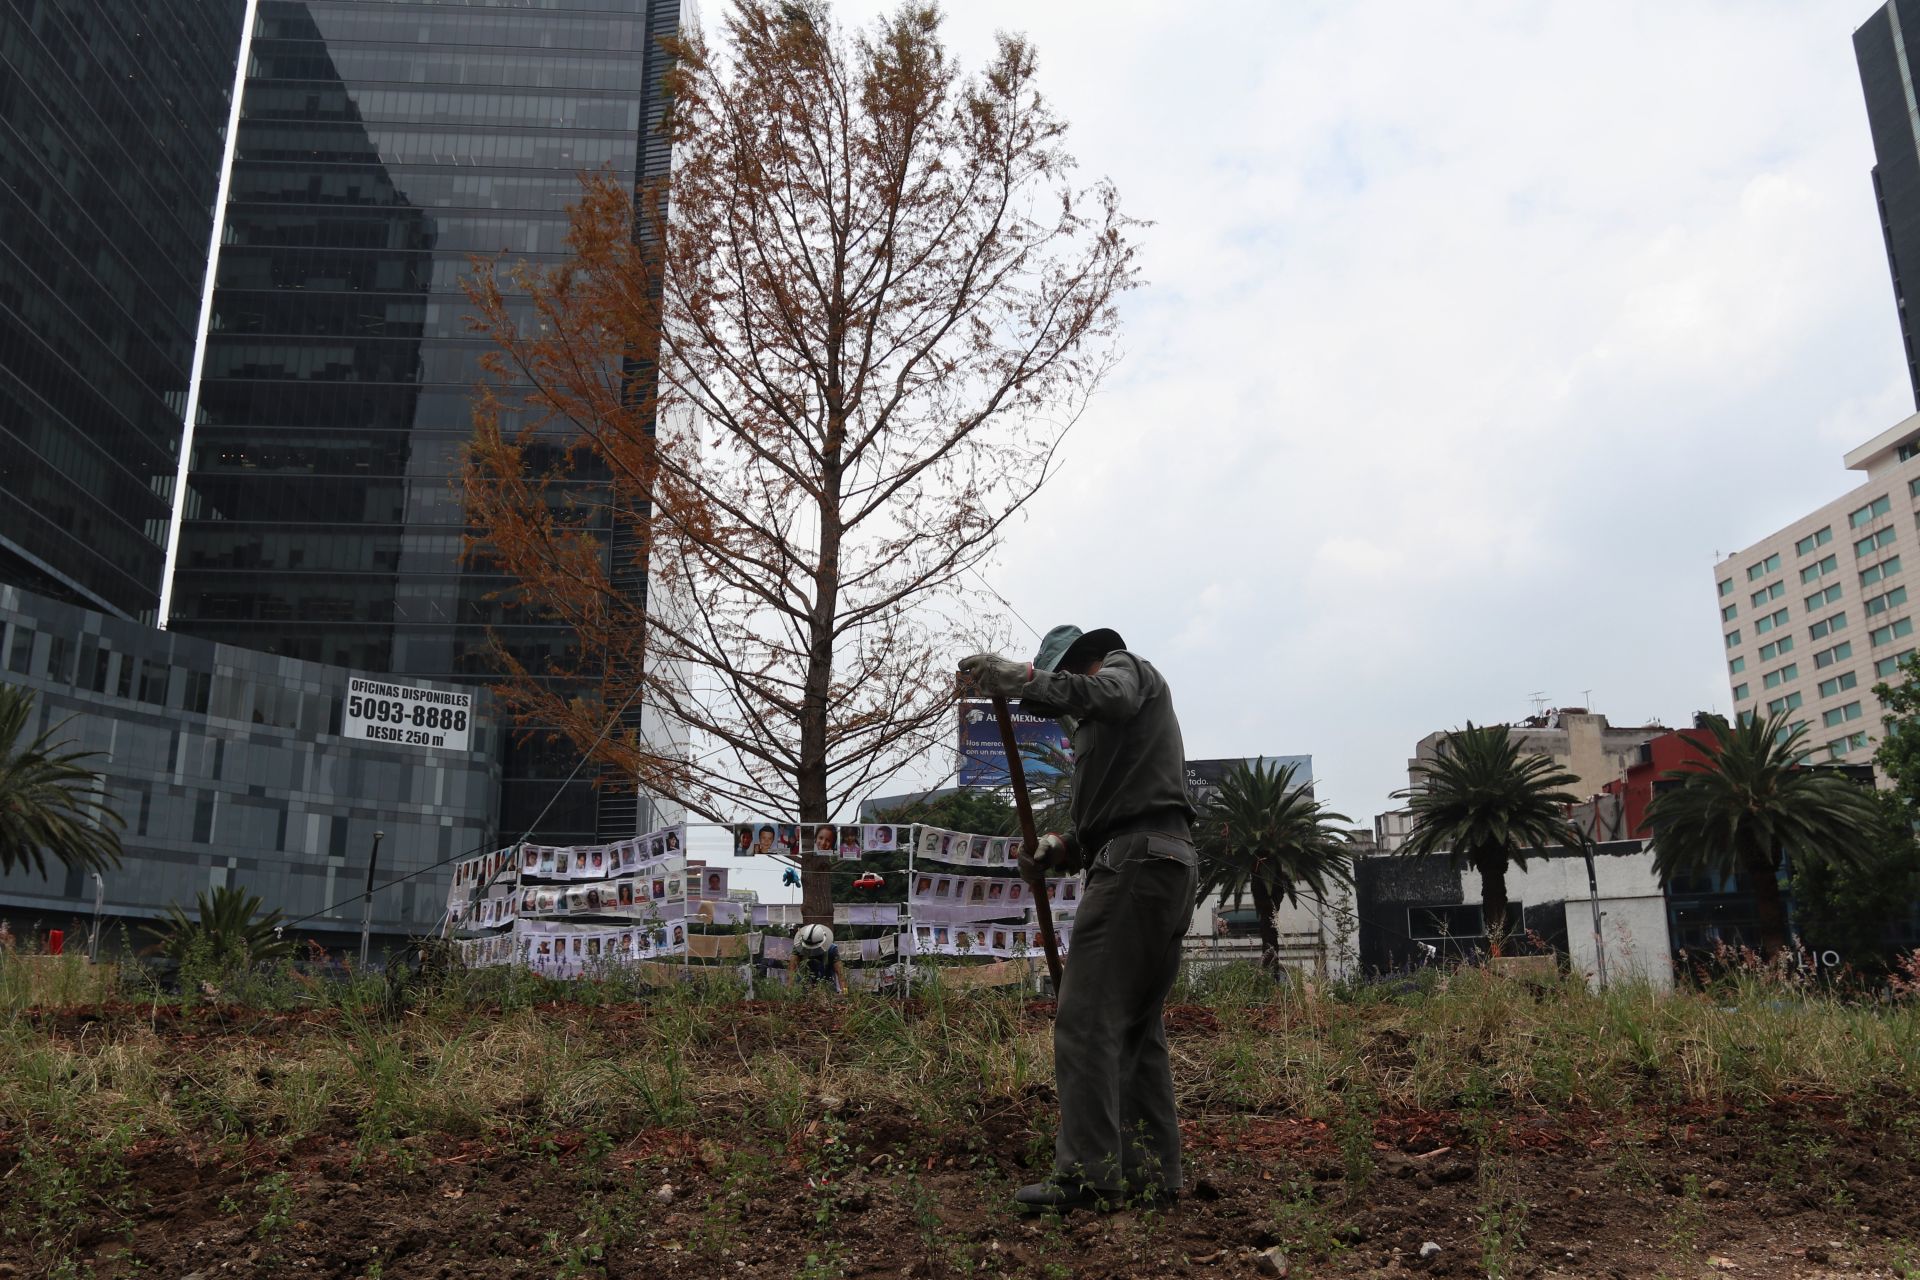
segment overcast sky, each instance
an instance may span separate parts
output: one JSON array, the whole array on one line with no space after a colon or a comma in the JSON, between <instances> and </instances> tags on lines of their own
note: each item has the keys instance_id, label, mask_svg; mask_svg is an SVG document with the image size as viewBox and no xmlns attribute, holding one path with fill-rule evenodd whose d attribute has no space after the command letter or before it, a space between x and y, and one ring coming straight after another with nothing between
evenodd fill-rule
<instances>
[{"instance_id":1,"label":"overcast sky","mask_svg":"<svg viewBox=\"0 0 1920 1280\"><path fill-rule=\"evenodd\" d=\"M1069 443L1065 472L1008 542L992 583L1031 624L1112 625L1170 678L1192 757L1312 753L1322 796L1361 823L1388 805L1416 739L1432 730L1529 714L1534 692L1632 724L1730 706L1712 577L1713 562L1853 487L1840 455L1913 411L1869 176L1873 157L1850 39L1874 2L1560 3L1159 3L967 0L950 6L948 35L969 66L979 66L996 27L1025 31L1038 45L1042 86L1073 125L1071 144L1088 174L1112 177L1132 214L1155 222L1141 237L1146 287L1125 299L1125 360ZM840 13L860 22L888 5L842 0Z\"/></svg>"}]
</instances>

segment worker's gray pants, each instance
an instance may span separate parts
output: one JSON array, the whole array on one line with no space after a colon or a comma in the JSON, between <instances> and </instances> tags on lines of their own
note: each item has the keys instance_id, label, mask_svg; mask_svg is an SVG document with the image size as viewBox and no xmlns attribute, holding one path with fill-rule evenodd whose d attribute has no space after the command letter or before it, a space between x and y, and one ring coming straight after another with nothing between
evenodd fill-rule
<instances>
[{"instance_id":1,"label":"worker's gray pants","mask_svg":"<svg viewBox=\"0 0 1920 1280\"><path fill-rule=\"evenodd\" d=\"M1147 856L1137 847L1118 870L1091 869L1072 929L1054 1030L1055 1067L1061 1117L1056 1146L1056 1174L1108 1190L1179 1189L1181 1185L1179 1130L1162 1011L1178 971L1182 939L1192 918L1197 871L1181 862Z\"/></svg>"}]
</instances>

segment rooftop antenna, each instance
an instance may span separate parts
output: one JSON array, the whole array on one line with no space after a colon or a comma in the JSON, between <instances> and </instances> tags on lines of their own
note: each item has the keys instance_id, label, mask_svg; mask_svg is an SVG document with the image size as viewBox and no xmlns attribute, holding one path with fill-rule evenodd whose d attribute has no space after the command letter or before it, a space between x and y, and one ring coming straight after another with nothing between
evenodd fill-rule
<instances>
[{"instance_id":1,"label":"rooftop antenna","mask_svg":"<svg viewBox=\"0 0 1920 1280\"><path fill-rule=\"evenodd\" d=\"M1592 694L1593 690L1589 688L1583 691L1584 700L1583 704L1590 713L1593 708Z\"/></svg>"},{"instance_id":2,"label":"rooftop antenna","mask_svg":"<svg viewBox=\"0 0 1920 1280\"><path fill-rule=\"evenodd\" d=\"M1548 698L1544 691L1536 691L1529 695L1529 700L1533 702L1536 716L1543 715Z\"/></svg>"}]
</instances>

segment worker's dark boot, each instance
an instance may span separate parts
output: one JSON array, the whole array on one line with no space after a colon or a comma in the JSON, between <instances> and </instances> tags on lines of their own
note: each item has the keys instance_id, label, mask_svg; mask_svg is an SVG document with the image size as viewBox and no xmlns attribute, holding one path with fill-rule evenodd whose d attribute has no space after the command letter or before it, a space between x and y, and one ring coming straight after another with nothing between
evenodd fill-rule
<instances>
[{"instance_id":1,"label":"worker's dark boot","mask_svg":"<svg viewBox=\"0 0 1920 1280\"><path fill-rule=\"evenodd\" d=\"M1021 1187L1015 1194L1015 1202L1023 1211L1032 1213L1050 1210L1064 1214L1079 1208L1098 1212L1110 1212L1123 1208L1126 1198L1124 1192L1095 1188L1077 1180L1051 1179Z\"/></svg>"}]
</instances>

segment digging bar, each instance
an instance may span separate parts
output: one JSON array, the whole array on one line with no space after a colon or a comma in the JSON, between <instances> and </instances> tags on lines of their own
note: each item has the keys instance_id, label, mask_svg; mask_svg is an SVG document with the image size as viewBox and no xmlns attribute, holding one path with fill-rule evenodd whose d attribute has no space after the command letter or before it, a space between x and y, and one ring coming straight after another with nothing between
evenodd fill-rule
<instances>
[{"instance_id":1,"label":"digging bar","mask_svg":"<svg viewBox=\"0 0 1920 1280\"><path fill-rule=\"evenodd\" d=\"M1017 808L1027 863L1033 870L1023 875L1032 890L1049 972L1057 1000L1061 985L1061 965L1050 905L1046 890L1045 870L1032 862L1038 842L1032 808L1024 777L1024 770L1013 728L1007 698L1003 695L993 695L992 701L1006 755L1010 780Z\"/></svg>"}]
</instances>

